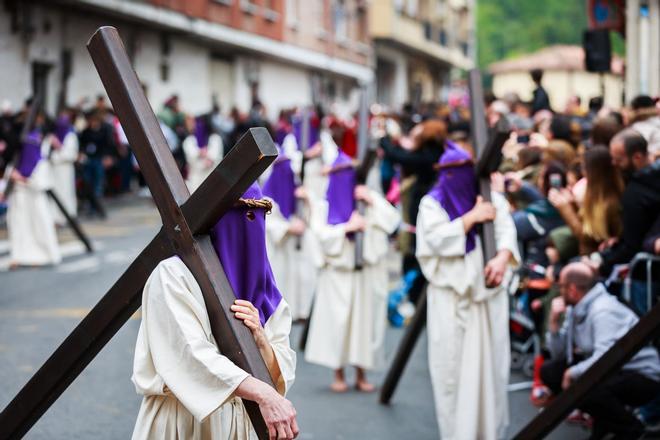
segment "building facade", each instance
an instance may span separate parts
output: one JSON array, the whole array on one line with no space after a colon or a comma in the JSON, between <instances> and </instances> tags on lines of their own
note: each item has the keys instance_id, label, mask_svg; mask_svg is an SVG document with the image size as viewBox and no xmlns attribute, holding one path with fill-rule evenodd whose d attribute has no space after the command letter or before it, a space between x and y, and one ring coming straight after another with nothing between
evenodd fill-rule
<instances>
[{"instance_id":1,"label":"building facade","mask_svg":"<svg viewBox=\"0 0 660 440\"><path fill-rule=\"evenodd\" d=\"M636 95L643 94L654 96L660 96L660 2L656 0L626 0L625 9L626 29L625 33L626 43L626 73L625 94L628 104Z\"/></svg>"},{"instance_id":2,"label":"building facade","mask_svg":"<svg viewBox=\"0 0 660 440\"><path fill-rule=\"evenodd\" d=\"M421 102L442 99L449 88L452 74L456 69L465 70L474 66L474 1L468 0L371 0L370 6L369 28L375 50L376 94L378 101L393 108L399 108L405 103L415 104Z\"/></svg>"},{"instance_id":3,"label":"building facade","mask_svg":"<svg viewBox=\"0 0 660 440\"><path fill-rule=\"evenodd\" d=\"M612 58L610 72L601 74L586 71L584 60L585 56L583 48L579 46L557 45L547 47L533 53L494 63L489 66L489 71L493 76L492 92L498 97L502 97L509 93L515 93L524 101L531 101L533 91L536 87L531 78L530 73L533 69L540 69L544 71L542 84L548 93L552 109L556 111L563 111L569 99L574 96L580 97L585 109L589 99L599 96L603 96L605 105L612 108L620 108L622 104L624 81L624 60L614 54Z\"/></svg>"},{"instance_id":4,"label":"building facade","mask_svg":"<svg viewBox=\"0 0 660 440\"><path fill-rule=\"evenodd\" d=\"M266 107L269 117L274 118L281 108L318 103L338 102L348 107L356 105L358 86L372 82L372 51L366 29L366 5L363 1L297 0L69 0L34 1L7 0L0 7L0 63L3 67L3 80L0 84L0 99L9 100L15 108L38 88L44 91L46 109L52 114L60 101L70 105L105 93L84 45L98 27L109 24L118 28L138 76L145 85L150 102L157 109L171 94L178 94L183 110L196 114L209 111L215 98L225 111L234 106L243 112L247 112L254 98L259 99Z\"/></svg>"}]
</instances>

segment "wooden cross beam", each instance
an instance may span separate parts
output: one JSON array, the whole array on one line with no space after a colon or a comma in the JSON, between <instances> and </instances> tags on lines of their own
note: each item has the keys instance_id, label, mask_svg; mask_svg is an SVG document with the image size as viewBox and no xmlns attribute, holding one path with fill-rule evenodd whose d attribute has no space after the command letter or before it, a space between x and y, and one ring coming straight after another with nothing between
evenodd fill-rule
<instances>
[{"instance_id":1,"label":"wooden cross beam","mask_svg":"<svg viewBox=\"0 0 660 440\"><path fill-rule=\"evenodd\" d=\"M491 201L490 174L498 168L501 156L501 148L509 135L508 125L503 118L490 133L486 123L484 103L480 70L474 69L469 72L468 86L470 91L471 113L471 129L472 141L476 156L475 167L475 173L478 179L479 192L485 201ZM426 289L423 289L416 306L416 311L407 327L398 348L394 359L386 375L381 391L379 399L382 404L389 404L422 330L425 326L427 317L426 312L427 306ZM483 224L480 234L485 263L495 256L497 251L495 240L495 234L493 221Z\"/></svg>"},{"instance_id":2,"label":"wooden cross beam","mask_svg":"<svg viewBox=\"0 0 660 440\"><path fill-rule=\"evenodd\" d=\"M490 174L498 169L501 159L501 148L509 135L508 125L505 118L501 118L496 127L494 133L489 134L486 119L481 74L480 69L471 69L468 75L468 86L470 94L471 132L472 144L475 151L475 173L478 179L478 191L484 201L491 202L491 195ZM494 223L490 221L480 225L479 232L482 245L484 264L491 260L497 252Z\"/></svg>"},{"instance_id":3,"label":"wooden cross beam","mask_svg":"<svg viewBox=\"0 0 660 440\"><path fill-rule=\"evenodd\" d=\"M360 102L358 128L358 155L360 160L360 164L356 170L356 184L361 185L366 184L369 173L377 158L376 149L371 147L369 140L369 133L368 129L369 121L369 111L367 91L366 86L363 86L360 95ZM357 270L362 270L364 265L364 232L355 232L354 237L355 248L354 267ZM364 216L366 212L366 203L359 199L356 203L356 208L359 214Z\"/></svg>"},{"instance_id":4,"label":"wooden cross beam","mask_svg":"<svg viewBox=\"0 0 660 440\"><path fill-rule=\"evenodd\" d=\"M102 27L92 36L87 46L110 99L126 133L162 218L163 227L114 285L0 414L0 439L21 438L81 372L140 306L143 286L157 264L173 255L178 255L193 274L202 291L213 334L221 352L241 368L271 386L272 380L249 329L233 317L230 307L235 298L210 239L208 232L277 156L277 152L267 131L262 128L250 129L194 194L190 196L139 81L132 68L116 28ZM244 401L249 415L260 440L268 438L266 427L256 402Z\"/></svg>"}]
</instances>

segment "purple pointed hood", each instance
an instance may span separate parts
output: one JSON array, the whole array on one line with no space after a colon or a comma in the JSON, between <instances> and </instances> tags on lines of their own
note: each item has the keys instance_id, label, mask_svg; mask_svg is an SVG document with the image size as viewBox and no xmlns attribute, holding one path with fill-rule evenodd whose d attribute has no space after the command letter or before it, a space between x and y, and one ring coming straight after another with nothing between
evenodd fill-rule
<instances>
[{"instance_id":1,"label":"purple pointed hood","mask_svg":"<svg viewBox=\"0 0 660 440\"><path fill-rule=\"evenodd\" d=\"M347 222L355 208L354 192L356 184L356 173L350 157L343 152L340 151L332 166L332 170L330 172L326 197L328 204L328 224L334 225Z\"/></svg>"},{"instance_id":2,"label":"purple pointed hood","mask_svg":"<svg viewBox=\"0 0 660 440\"><path fill-rule=\"evenodd\" d=\"M54 134L60 142L63 142L65 137L70 133L73 132L73 127L70 120L69 116L65 115L61 115L56 121L55 125Z\"/></svg>"},{"instance_id":3,"label":"purple pointed hood","mask_svg":"<svg viewBox=\"0 0 660 440\"><path fill-rule=\"evenodd\" d=\"M290 160L282 151L278 146L278 157L273 165L271 173L264 185L263 190L264 195L274 200L283 216L288 219L292 215L295 210L296 205L295 194L295 179Z\"/></svg>"},{"instance_id":4,"label":"purple pointed hood","mask_svg":"<svg viewBox=\"0 0 660 440\"><path fill-rule=\"evenodd\" d=\"M439 202L452 220L462 216L474 207L477 195L477 187L474 169L470 155L452 142L447 141L445 150L439 161L440 169L437 182L428 194ZM466 239L466 253L471 251L475 248L476 240L476 230L474 226L468 233Z\"/></svg>"},{"instance_id":5,"label":"purple pointed hood","mask_svg":"<svg viewBox=\"0 0 660 440\"><path fill-rule=\"evenodd\" d=\"M23 143L18 164L16 168L19 173L26 178L29 178L33 172L41 158L41 148L42 136L39 129L35 127L28 135Z\"/></svg>"},{"instance_id":6,"label":"purple pointed hood","mask_svg":"<svg viewBox=\"0 0 660 440\"><path fill-rule=\"evenodd\" d=\"M195 127L194 134L197 141L197 144L199 148L207 147L208 145L210 134L208 125L206 121L205 117L201 116L195 119Z\"/></svg>"},{"instance_id":7,"label":"purple pointed hood","mask_svg":"<svg viewBox=\"0 0 660 440\"><path fill-rule=\"evenodd\" d=\"M277 308L282 298L276 284L266 251L265 230L265 217L266 213L264 209L238 206L228 211L214 227L211 232L211 239L224 271L237 299L249 301L259 310L261 324L264 325ZM242 199L262 199L262 192L255 182L243 195Z\"/></svg>"},{"instance_id":8,"label":"purple pointed hood","mask_svg":"<svg viewBox=\"0 0 660 440\"><path fill-rule=\"evenodd\" d=\"M302 116L299 112L292 117L292 131L296 140L299 150L305 150L309 148L319 141L320 136L319 123L318 119L314 114L310 115L309 122L310 126L309 131L309 140L308 145L303 148L302 143L302 131L303 120Z\"/></svg>"}]
</instances>

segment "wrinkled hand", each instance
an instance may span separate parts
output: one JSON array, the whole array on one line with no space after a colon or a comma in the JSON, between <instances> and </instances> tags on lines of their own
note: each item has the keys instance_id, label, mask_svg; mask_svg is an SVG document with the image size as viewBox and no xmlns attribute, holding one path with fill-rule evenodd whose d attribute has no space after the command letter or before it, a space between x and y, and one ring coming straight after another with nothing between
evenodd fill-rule
<instances>
[{"instance_id":1,"label":"wrinkled hand","mask_svg":"<svg viewBox=\"0 0 660 440\"><path fill-rule=\"evenodd\" d=\"M361 200L370 205L373 203L373 199L371 195L371 191L369 189L366 185L357 185L355 188L354 192L354 196L356 200Z\"/></svg>"},{"instance_id":2,"label":"wrinkled hand","mask_svg":"<svg viewBox=\"0 0 660 440\"><path fill-rule=\"evenodd\" d=\"M564 300L562 296L558 296L552 300L549 318L549 327L550 331L554 333L558 332L559 328L559 318L566 310L566 305Z\"/></svg>"},{"instance_id":3,"label":"wrinkled hand","mask_svg":"<svg viewBox=\"0 0 660 440\"><path fill-rule=\"evenodd\" d=\"M484 201L481 196L477 196L477 200L475 206L467 213L473 217L474 223L483 223L495 220L496 210L492 203Z\"/></svg>"},{"instance_id":4,"label":"wrinkled hand","mask_svg":"<svg viewBox=\"0 0 660 440\"><path fill-rule=\"evenodd\" d=\"M587 256L583 256L581 259L581 262L587 265L592 271L596 273L599 269L600 267L600 263L596 261L592 260Z\"/></svg>"},{"instance_id":5,"label":"wrinkled hand","mask_svg":"<svg viewBox=\"0 0 660 440\"><path fill-rule=\"evenodd\" d=\"M505 191L511 193L515 193L519 191L522 187L522 181L517 172L508 172L504 175L505 185Z\"/></svg>"},{"instance_id":6,"label":"wrinkled hand","mask_svg":"<svg viewBox=\"0 0 660 440\"><path fill-rule=\"evenodd\" d=\"M62 146L62 144L57 136L53 135L50 136L51 147L56 150L59 150Z\"/></svg>"},{"instance_id":7,"label":"wrinkled hand","mask_svg":"<svg viewBox=\"0 0 660 440\"><path fill-rule=\"evenodd\" d=\"M270 440L283 439L294 439L298 436L299 431L296 419L296 411L292 403L288 400L280 395L273 389L269 387L270 391L258 402L260 410L268 429Z\"/></svg>"},{"instance_id":8,"label":"wrinkled hand","mask_svg":"<svg viewBox=\"0 0 660 440\"><path fill-rule=\"evenodd\" d=\"M231 307L231 309L234 313L236 318L243 321L244 325L249 328L258 347L261 349L267 348L269 344L260 321L259 311L248 301L237 299Z\"/></svg>"},{"instance_id":9,"label":"wrinkled hand","mask_svg":"<svg viewBox=\"0 0 660 440\"><path fill-rule=\"evenodd\" d=\"M506 189L505 186L505 178L503 174L499 172L495 172L490 175L491 184L491 188L492 190L500 193L504 193Z\"/></svg>"},{"instance_id":10,"label":"wrinkled hand","mask_svg":"<svg viewBox=\"0 0 660 440\"><path fill-rule=\"evenodd\" d=\"M297 217L293 217L289 224L288 233L295 236L302 236L304 233L306 228L306 224L300 219Z\"/></svg>"},{"instance_id":11,"label":"wrinkled hand","mask_svg":"<svg viewBox=\"0 0 660 440\"><path fill-rule=\"evenodd\" d=\"M14 169L12 169L10 176L10 180L17 182L23 183L27 182L27 178L24 177L18 170Z\"/></svg>"},{"instance_id":12,"label":"wrinkled hand","mask_svg":"<svg viewBox=\"0 0 660 440\"><path fill-rule=\"evenodd\" d=\"M530 141L529 139L528 145L531 147L538 147L543 148L547 147L549 143L548 141L542 134L538 133L532 133L530 136Z\"/></svg>"},{"instance_id":13,"label":"wrinkled hand","mask_svg":"<svg viewBox=\"0 0 660 440\"><path fill-rule=\"evenodd\" d=\"M532 301L530 305L531 310L535 312L538 311L539 311L543 308L543 304L542 300L537 298Z\"/></svg>"},{"instance_id":14,"label":"wrinkled hand","mask_svg":"<svg viewBox=\"0 0 660 440\"><path fill-rule=\"evenodd\" d=\"M555 188L551 188L548 193L548 199L553 206L557 208L568 205L573 202L573 198L572 194L569 190L565 188L559 189Z\"/></svg>"},{"instance_id":15,"label":"wrinkled hand","mask_svg":"<svg viewBox=\"0 0 660 440\"><path fill-rule=\"evenodd\" d=\"M365 218L356 211L354 210L345 226L345 231L348 233L365 231L366 227L366 222Z\"/></svg>"},{"instance_id":16,"label":"wrinkled hand","mask_svg":"<svg viewBox=\"0 0 660 440\"><path fill-rule=\"evenodd\" d=\"M508 252L506 255L499 254L487 262L484 272L486 281L486 286L491 288L499 286L502 282L507 267L508 259Z\"/></svg>"},{"instance_id":17,"label":"wrinkled hand","mask_svg":"<svg viewBox=\"0 0 660 440\"><path fill-rule=\"evenodd\" d=\"M570 368L569 368L567 369L566 369L563 375L562 382L562 389L565 390L569 388L572 382L572 379L570 373Z\"/></svg>"},{"instance_id":18,"label":"wrinkled hand","mask_svg":"<svg viewBox=\"0 0 660 440\"><path fill-rule=\"evenodd\" d=\"M553 246L547 246L545 250L546 257L548 258L550 265L552 265L557 264L560 260L560 254L557 248Z\"/></svg>"},{"instance_id":19,"label":"wrinkled hand","mask_svg":"<svg viewBox=\"0 0 660 440\"><path fill-rule=\"evenodd\" d=\"M322 145L319 140L319 142L317 142L305 151L304 155L306 159L312 159L321 156L321 155L323 151Z\"/></svg>"},{"instance_id":20,"label":"wrinkled hand","mask_svg":"<svg viewBox=\"0 0 660 440\"><path fill-rule=\"evenodd\" d=\"M301 186L296 187L294 191L294 194L295 198L299 199L308 200L309 198L308 192L304 186L300 185Z\"/></svg>"},{"instance_id":21,"label":"wrinkled hand","mask_svg":"<svg viewBox=\"0 0 660 440\"><path fill-rule=\"evenodd\" d=\"M618 241L618 237L612 237L602 242L598 247L598 251L601 252L615 245Z\"/></svg>"}]
</instances>

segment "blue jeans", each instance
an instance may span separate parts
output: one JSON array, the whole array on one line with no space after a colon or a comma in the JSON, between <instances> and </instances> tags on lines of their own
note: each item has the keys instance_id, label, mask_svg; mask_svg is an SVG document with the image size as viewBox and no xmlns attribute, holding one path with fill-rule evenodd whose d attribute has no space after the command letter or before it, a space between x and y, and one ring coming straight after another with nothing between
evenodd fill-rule
<instances>
[{"instance_id":1,"label":"blue jeans","mask_svg":"<svg viewBox=\"0 0 660 440\"><path fill-rule=\"evenodd\" d=\"M92 158L94 159L89 159L85 162L83 172L83 177L88 187L97 198L101 199L104 193L105 175L105 170L101 159Z\"/></svg>"}]
</instances>

